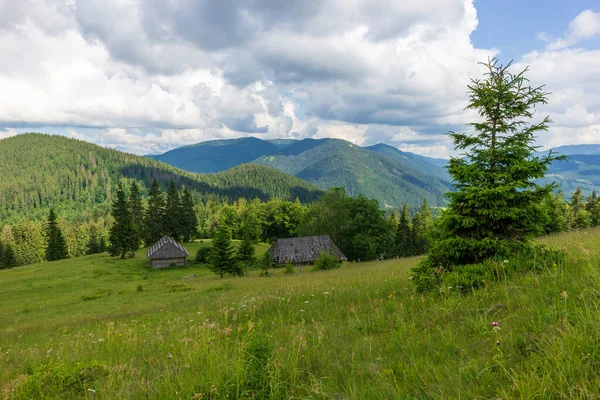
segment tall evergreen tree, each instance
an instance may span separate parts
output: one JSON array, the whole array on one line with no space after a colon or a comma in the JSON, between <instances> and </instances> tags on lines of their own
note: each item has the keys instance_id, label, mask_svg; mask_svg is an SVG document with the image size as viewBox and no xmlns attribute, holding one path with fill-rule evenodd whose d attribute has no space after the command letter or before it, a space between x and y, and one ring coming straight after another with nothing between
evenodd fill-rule
<instances>
[{"instance_id":1,"label":"tall evergreen tree","mask_svg":"<svg viewBox=\"0 0 600 400\"><path fill-rule=\"evenodd\" d=\"M474 79L468 87L470 95L467 109L478 111L480 121L471 124L474 134L449 133L457 150L465 152L450 160L448 171L455 183L455 190L447 195L449 199L448 208L437 221L434 231L436 236L428 255L413 272L413 281L420 291L434 290L441 280L441 275L458 265L473 264L494 257L506 257L530 245L530 238L542 230L542 202L554 188L554 184L541 186L534 181L543 177L553 160L565 158L556 156L551 152L546 156L538 156L534 144L537 134L548 130L549 118L544 118L540 123L530 124L536 105L547 103L547 94L542 87L530 87L524 75L528 69L514 75L510 70L510 64L502 67L495 58L484 64L487 70L485 80Z\"/></svg>"},{"instance_id":2,"label":"tall evergreen tree","mask_svg":"<svg viewBox=\"0 0 600 400\"><path fill-rule=\"evenodd\" d=\"M181 223L180 228L183 241L188 242L198 237L198 221L196 213L194 209L194 204L192 196L190 191L186 188L185 188L181 197L180 214Z\"/></svg>"},{"instance_id":3,"label":"tall evergreen tree","mask_svg":"<svg viewBox=\"0 0 600 400\"><path fill-rule=\"evenodd\" d=\"M141 198L138 184L133 180L130 186L130 194L128 204L131 218L132 232L131 242L132 246L136 251L141 246L143 237L144 219L144 211Z\"/></svg>"},{"instance_id":4,"label":"tall evergreen tree","mask_svg":"<svg viewBox=\"0 0 600 400\"><path fill-rule=\"evenodd\" d=\"M433 218L426 197L419 212L415 214L412 225L413 229L414 250L415 254L424 254L429 250L430 242L427 235L433 224Z\"/></svg>"},{"instance_id":5,"label":"tall evergreen tree","mask_svg":"<svg viewBox=\"0 0 600 400\"><path fill-rule=\"evenodd\" d=\"M163 194L158 183L155 179L152 183L151 187L149 191L148 204L144 217L144 241L147 246L151 246L163 236L167 233L164 227L165 213L165 203Z\"/></svg>"},{"instance_id":6,"label":"tall evergreen tree","mask_svg":"<svg viewBox=\"0 0 600 400\"><path fill-rule=\"evenodd\" d=\"M62 232L58 225L56 213L52 207L49 213L45 231L46 237L46 247L45 256L48 261L53 261L67 258L67 245Z\"/></svg>"},{"instance_id":7,"label":"tall evergreen tree","mask_svg":"<svg viewBox=\"0 0 600 400\"><path fill-rule=\"evenodd\" d=\"M122 184L119 184L117 190L116 197L112 204L111 213L114 218L114 222L110 232L110 254L113 256L120 256L121 258L125 258L127 252L136 250L135 245L132 240L133 232L132 222L130 210L125 195Z\"/></svg>"},{"instance_id":8,"label":"tall evergreen tree","mask_svg":"<svg viewBox=\"0 0 600 400\"><path fill-rule=\"evenodd\" d=\"M5 243L7 244L3 244L2 254L2 258L0 260L0 267L5 269L17 267L18 265L13 245L9 243Z\"/></svg>"},{"instance_id":9,"label":"tall evergreen tree","mask_svg":"<svg viewBox=\"0 0 600 400\"><path fill-rule=\"evenodd\" d=\"M236 262L231 241L231 231L226 225L221 223L215 231L212 244L213 248L210 259L210 267L212 271L223 277L224 274L232 274L236 272L235 264Z\"/></svg>"},{"instance_id":10,"label":"tall evergreen tree","mask_svg":"<svg viewBox=\"0 0 600 400\"><path fill-rule=\"evenodd\" d=\"M404 203L402 211L400 215L396 232L396 241L395 239L396 254L400 257L406 257L415 255L415 246L412 226L409 212L408 205Z\"/></svg>"},{"instance_id":11,"label":"tall evergreen tree","mask_svg":"<svg viewBox=\"0 0 600 400\"><path fill-rule=\"evenodd\" d=\"M175 183L171 180L168 188L165 208L164 229L167 235L168 235L177 241L181 240L182 236L181 205L178 192L176 188Z\"/></svg>"}]
</instances>

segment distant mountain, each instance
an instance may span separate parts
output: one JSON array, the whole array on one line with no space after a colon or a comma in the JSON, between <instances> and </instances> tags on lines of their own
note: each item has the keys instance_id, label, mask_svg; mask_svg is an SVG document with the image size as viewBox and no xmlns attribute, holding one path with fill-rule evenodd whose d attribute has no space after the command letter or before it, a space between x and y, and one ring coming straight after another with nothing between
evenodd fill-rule
<instances>
[{"instance_id":1,"label":"distant mountain","mask_svg":"<svg viewBox=\"0 0 600 400\"><path fill-rule=\"evenodd\" d=\"M451 184L442 178L439 170L432 173L436 167L410 157L406 158L380 146L375 149L387 153L383 155L371 149L359 147L347 141L336 139L304 139L274 154L261 157L255 163L282 171L312 183L324 189L332 187L343 187L352 195L362 194L368 197L377 199L382 207L401 207L404 202L414 205L418 204L426 197L432 205L441 205L445 203L443 194L451 189Z\"/></svg>"},{"instance_id":2,"label":"distant mountain","mask_svg":"<svg viewBox=\"0 0 600 400\"><path fill-rule=\"evenodd\" d=\"M555 161L551 166L543 182L556 182L568 198L578 187L581 187L584 195L589 195L593 190L600 194L600 154L570 154L568 160L564 161Z\"/></svg>"},{"instance_id":3,"label":"distant mountain","mask_svg":"<svg viewBox=\"0 0 600 400\"><path fill-rule=\"evenodd\" d=\"M443 167L447 164L449 160L432 158L422 156L408 152L404 152L392 146L380 143L369 147L365 147L365 149L375 152L389 158L405 164L410 169L434 176L436 176L446 181L450 181L449 175Z\"/></svg>"},{"instance_id":4,"label":"distant mountain","mask_svg":"<svg viewBox=\"0 0 600 400\"><path fill-rule=\"evenodd\" d=\"M106 215L116 186L123 178L136 179L149 187L153 179L157 179L165 188L171 179L180 187L185 186L200 194L232 199L242 197L268 199L274 197L293 200L298 197L303 203L313 201L323 193L320 189L302 180L275 170L257 165L241 165L222 173L201 175L185 171L152 159L105 148L86 142L63 137L38 134L23 134L0 140L0 221L7 222L17 219L27 218L36 219L46 214L50 206L56 207L62 215L69 214L76 216L87 214Z\"/></svg>"},{"instance_id":5,"label":"distant mountain","mask_svg":"<svg viewBox=\"0 0 600 400\"><path fill-rule=\"evenodd\" d=\"M182 147L172 150L161 155L147 156L149 157L191 172L206 173L225 171L238 165L250 162L264 155L271 154L289 145L289 142L284 140L271 142L252 137L234 139L209 141Z\"/></svg>"},{"instance_id":6,"label":"distant mountain","mask_svg":"<svg viewBox=\"0 0 600 400\"><path fill-rule=\"evenodd\" d=\"M582 144L578 145L570 145L560 146L552 149L560 154L565 155L600 155L600 144Z\"/></svg>"}]
</instances>

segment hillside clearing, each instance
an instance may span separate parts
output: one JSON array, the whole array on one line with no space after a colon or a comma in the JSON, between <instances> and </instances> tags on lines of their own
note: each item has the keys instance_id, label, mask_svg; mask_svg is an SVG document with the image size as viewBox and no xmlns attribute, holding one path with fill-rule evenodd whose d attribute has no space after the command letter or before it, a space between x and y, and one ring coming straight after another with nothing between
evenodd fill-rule
<instances>
[{"instance_id":1,"label":"hillside clearing","mask_svg":"<svg viewBox=\"0 0 600 400\"><path fill-rule=\"evenodd\" d=\"M0 396L8 398L73 398L298 398L375 399L404 398L598 398L600 365L597 320L600 311L599 228L548 237L541 241L570 252L570 262L539 274L527 274L463 297L422 297L415 294L408 279L410 268L418 262L417 258L344 265L338 271L312 272L307 269L287 277L278 269L275 277L261 278L256 270L251 277L221 279L204 268L193 268L147 271L142 249L134 259L120 260L98 255L22 267L0 272ZM193 255L198 244L186 245ZM266 251L267 245L259 247L257 257ZM491 327L496 320L500 329Z\"/></svg>"}]
</instances>

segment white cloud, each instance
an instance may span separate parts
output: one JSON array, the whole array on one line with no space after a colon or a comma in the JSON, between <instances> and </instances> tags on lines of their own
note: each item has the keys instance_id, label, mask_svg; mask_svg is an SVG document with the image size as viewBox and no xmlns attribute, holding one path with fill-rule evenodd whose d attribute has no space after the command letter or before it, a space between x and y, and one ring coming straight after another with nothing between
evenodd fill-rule
<instances>
[{"instance_id":1,"label":"white cloud","mask_svg":"<svg viewBox=\"0 0 600 400\"><path fill-rule=\"evenodd\" d=\"M572 20L568 30L562 38L558 38L551 41L546 45L546 50L558 50L579 44L581 41L592 38L600 34L600 12L595 12L592 10L585 10ZM537 36L544 41L549 41L549 37L544 33L542 33Z\"/></svg>"},{"instance_id":2,"label":"white cloud","mask_svg":"<svg viewBox=\"0 0 600 400\"><path fill-rule=\"evenodd\" d=\"M236 0L225 3L206 0L27 0L17 1L0 0L0 88L0 126L12 129L0 132L0 137L23 127L50 127L71 137L84 138L102 145L143 154L161 152L174 147L205 140L253 135L266 138L285 137L337 137L362 145L385 142L398 147L437 156L447 155L450 145L445 134L449 130L463 130L474 114L465 112L467 82L483 72L477 62L499 53L495 49L476 49L469 38L478 23L473 0L423 0L415 3L390 0L322 0L310 2L258 0L251 2ZM598 33L598 14L588 10L576 17L562 40L566 44L551 51L528 53L521 64L531 64L531 75L552 90L551 103L545 110L556 120L557 132L576 129L581 140L588 140L600 114L598 59L596 52L567 48ZM543 143L559 141L554 135Z\"/></svg>"}]
</instances>

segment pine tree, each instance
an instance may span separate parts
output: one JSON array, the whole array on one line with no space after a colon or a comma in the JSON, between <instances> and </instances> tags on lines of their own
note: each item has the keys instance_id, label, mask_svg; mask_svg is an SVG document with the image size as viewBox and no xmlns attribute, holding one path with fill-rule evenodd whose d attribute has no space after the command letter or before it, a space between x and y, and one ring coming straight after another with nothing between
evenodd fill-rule
<instances>
[{"instance_id":1,"label":"pine tree","mask_svg":"<svg viewBox=\"0 0 600 400\"><path fill-rule=\"evenodd\" d=\"M151 246L166 234L164 226L165 204L164 197L159 185L155 179L152 183L149 193L148 204L144 218L144 241L146 246Z\"/></svg>"},{"instance_id":2,"label":"pine tree","mask_svg":"<svg viewBox=\"0 0 600 400\"><path fill-rule=\"evenodd\" d=\"M225 224L220 224L215 231L212 244L213 248L210 259L211 270L223 277L224 274L231 274L236 272L235 261L231 240L231 232Z\"/></svg>"},{"instance_id":3,"label":"pine tree","mask_svg":"<svg viewBox=\"0 0 600 400\"><path fill-rule=\"evenodd\" d=\"M571 208L573 215L572 228L584 228L589 226L591 221L590 214L586 208L582 191L578 186L572 197L571 202Z\"/></svg>"},{"instance_id":4,"label":"pine tree","mask_svg":"<svg viewBox=\"0 0 600 400\"><path fill-rule=\"evenodd\" d=\"M164 229L167 235L178 241L182 239L181 202L180 204L179 194L173 181L171 180L168 188L165 209Z\"/></svg>"},{"instance_id":5,"label":"pine tree","mask_svg":"<svg viewBox=\"0 0 600 400\"><path fill-rule=\"evenodd\" d=\"M191 193L186 187L182 193L180 209L181 229L180 227L183 241L188 242L193 240L198 237L198 221L196 213L194 209L194 204Z\"/></svg>"},{"instance_id":6,"label":"pine tree","mask_svg":"<svg viewBox=\"0 0 600 400\"><path fill-rule=\"evenodd\" d=\"M110 254L113 256L120 256L121 258L125 258L126 253L135 250L135 245L132 240L133 232L131 216L130 210L126 199L122 184L119 184L117 190L116 197L112 204L111 213L114 218L114 222L110 232Z\"/></svg>"},{"instance_id":7,"label":"pine tree","mask_svg":"<svg viewBox=\"0 0 600 400\"><path fill-rule=\"evenodd\" d=\"M130 187L130 194L128 202L129 211L131 216L132 230L131 244L133 249L131 250L138 250L142 243L144 211L140 195L138 184L133 180Z\"/></svg>"},{"instance_id":8,"label":"pine tree","mask_svg":"<svg viewBox=\"0 0 600 400\"><path fill-rule=\"evenodd\" d=\"M474 134L450 133L457 151L465 151L449 161L448 171L455 183L455 190L447 195L449 202L447 210L438 218L434 229L435 239L427 256L413 272L412 278L419 291L434 290L441 281L442 273L452 270L454 266L479 263L493 257L506 257L531 245L530 238L542 230L542 203L556 185L538 185L533 181L544 177L549 165L555 160L565 158L556 156L551 152L546 156L538 156L534 144L537 134L548 130L549 118L544 118L540 123L530 124L536 105L547 103L547 94L542 87L530 87L524 75L528 69L516 74L509 72L510 65L500 66L495 58L484 64L487 69L486 80L474 79L468 87L470 94L467 109L478 111L480 121L471 124Z\"/></svg>"},{"instance_id":9,"label":"pine tree","mask_svg":"<svg viewBox=\"0 0 600 400\"><path fill-rule=\"evenodd\" d=\"M414 215L412 226L413 226L413 235L415 255L426 253L429 249L430 245L429 239L427 235L433 224L433 218L426 198L425 197L420 211Z\"/></svg>"},{"instance_id":10,"label":"pine tree","mask_svg":"<svg viewBox=\"0 0 600 400\"><path fill-rule=\"evenodd\" d=\"M396 232L396 241L395 239L396 254L400 257L407 257L415 255L414 240L414 236L407 204L405 202L400 216Z\"/></svg>"},{"instance_id":11,"label":"pine tree","mask_svg":"<svg viewBox=\"0 0 600 400\"><path fill-rule=\"evenodd\" d=\"M67 245L62 232L58 225L55 211L51 208L49 213L45 231L46 241L46 245L45 256L48 261L53 261L67 258Z\"/></svg>"},{"instance_id":12,"label":"pine tree","mask_svg":"<svg viewBox=\"0 0 600 400\"><path fill-rule=\"evenodd\" d=\"M18 265L13 245L9 243L3 245L2 253L2 257L0 260L0 266L5 269L14 268Z\"/></svg>"}]
</instances>

